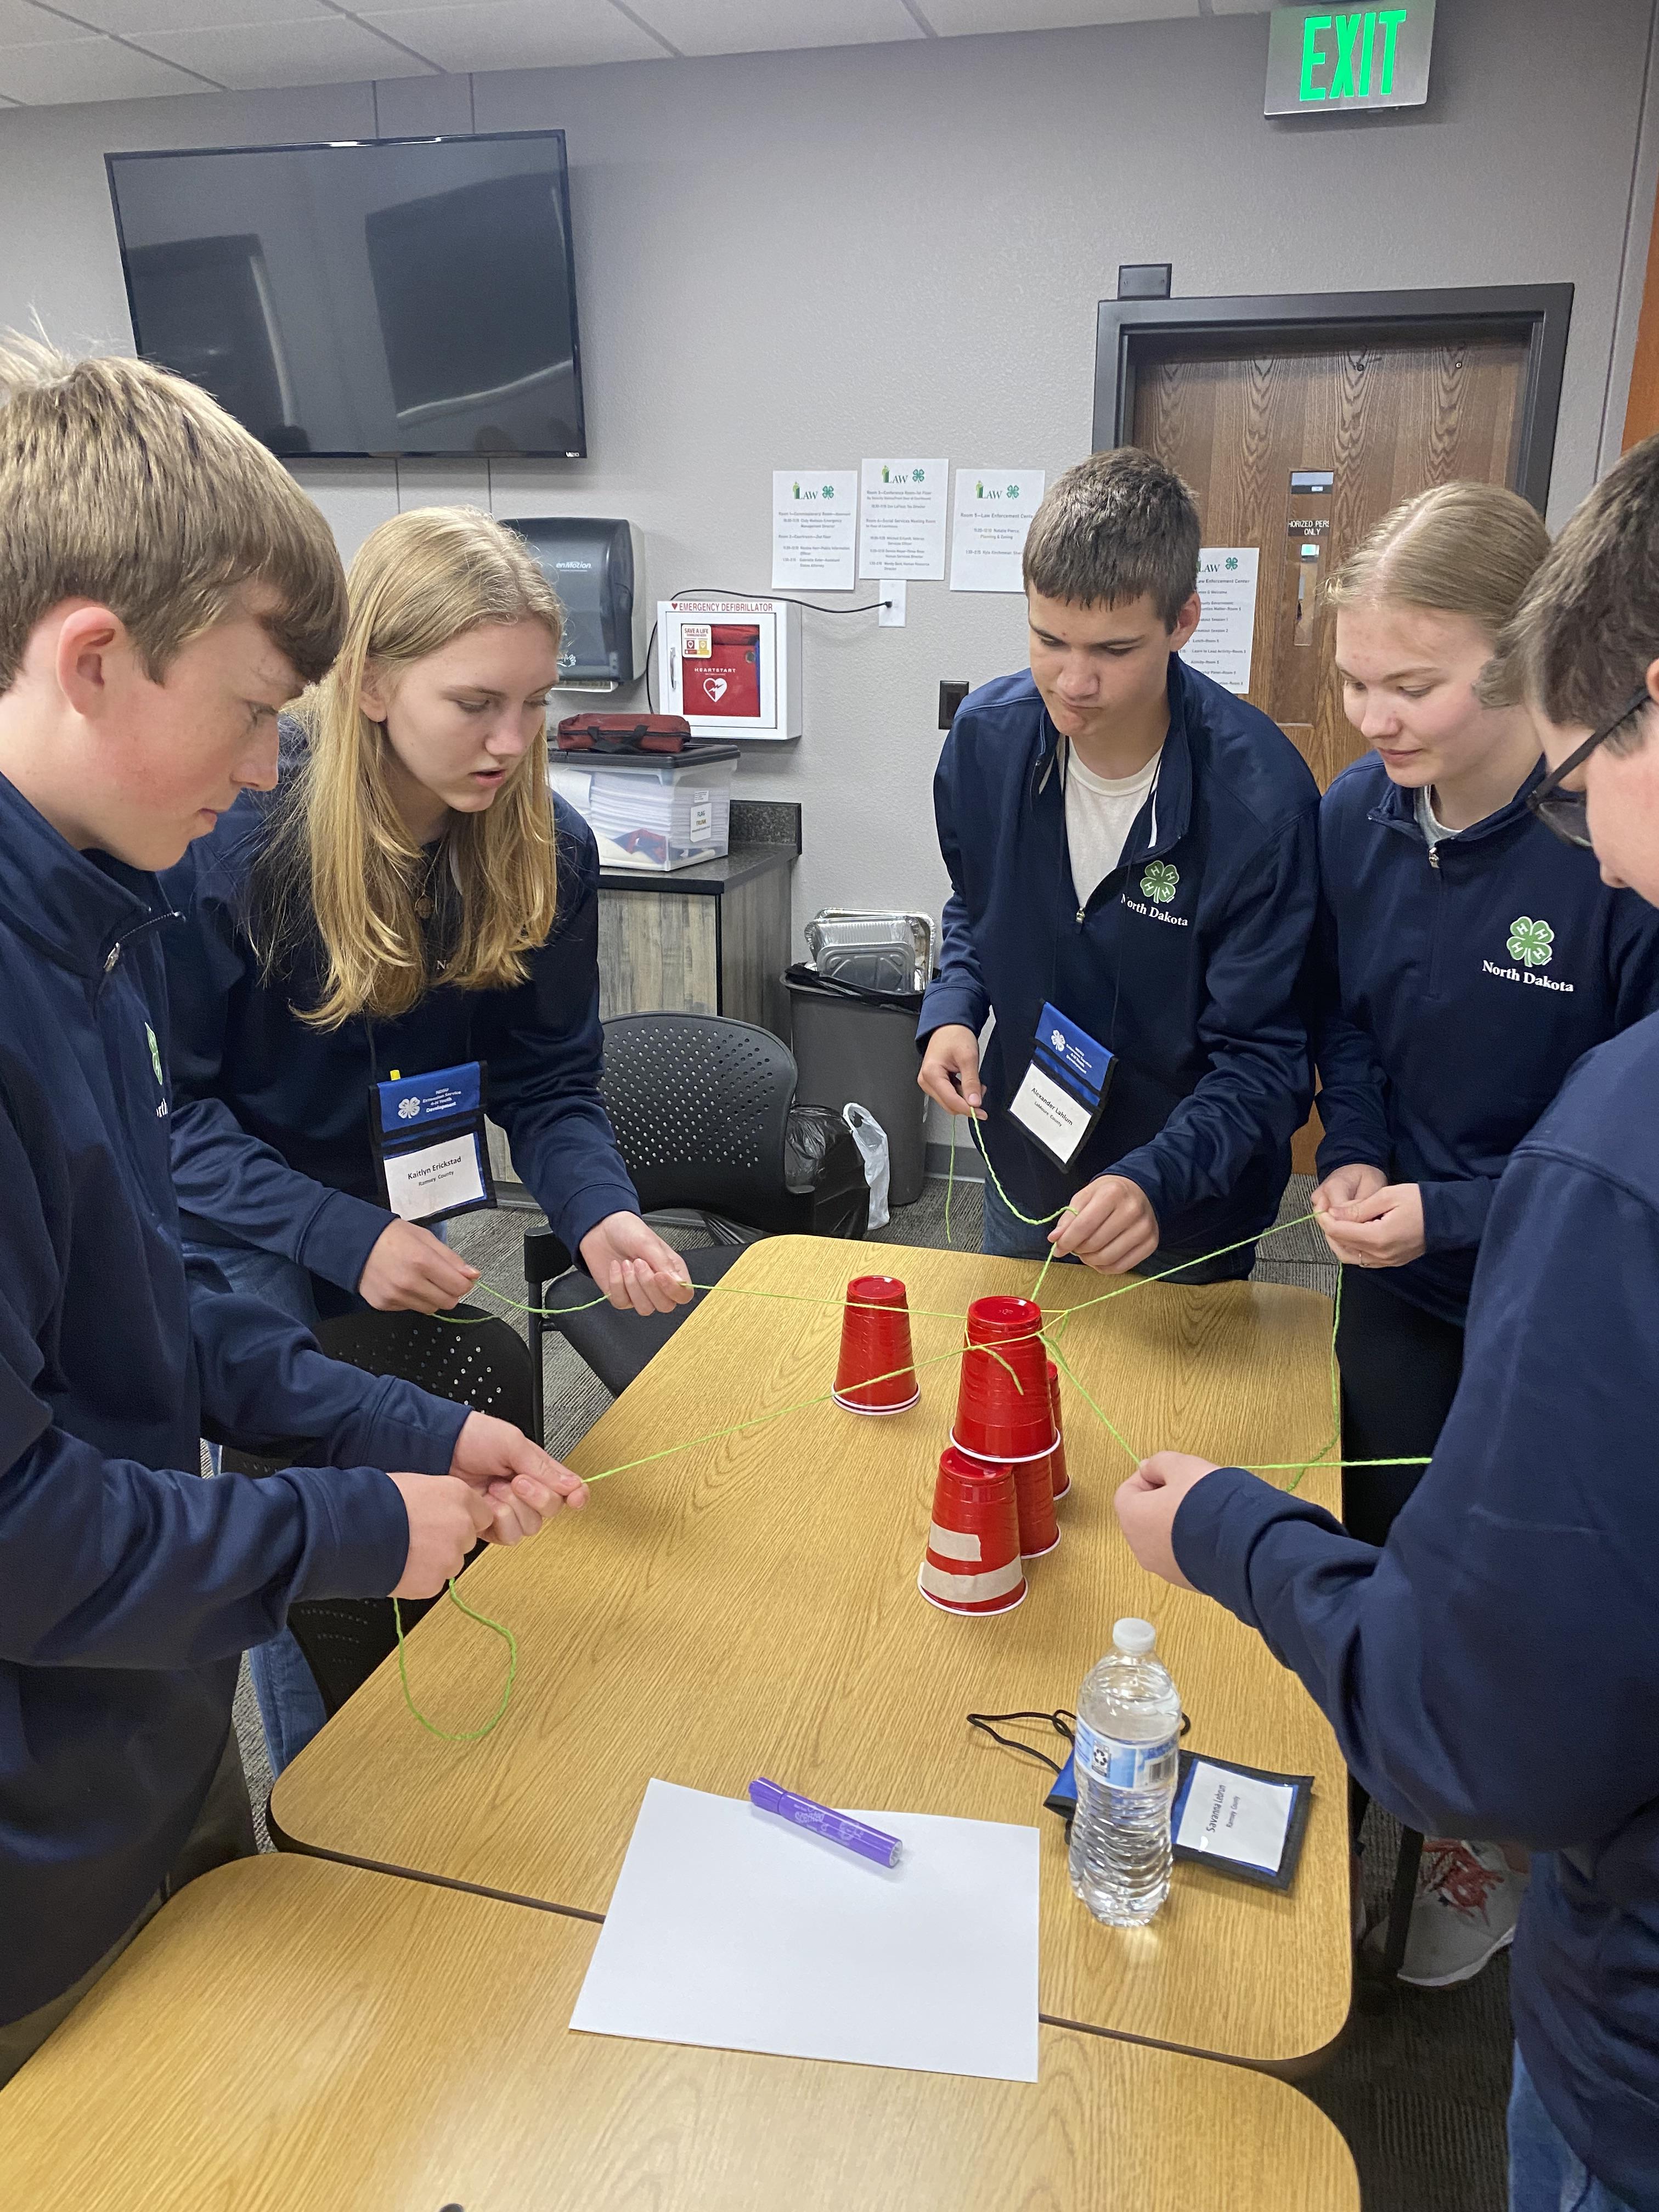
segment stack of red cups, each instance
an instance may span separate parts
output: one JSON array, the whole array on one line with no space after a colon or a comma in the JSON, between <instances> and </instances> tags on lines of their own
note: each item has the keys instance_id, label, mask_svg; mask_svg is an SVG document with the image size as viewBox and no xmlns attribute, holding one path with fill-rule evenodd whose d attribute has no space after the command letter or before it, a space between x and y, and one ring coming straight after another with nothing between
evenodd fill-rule
<instances>
[{"instance_id":1,"label":"stack of red cups","mask_svg":"<svg viewBox=\"0 0 1659 2212\"><path fill-rule=\"evenodd\" d=\"M1042 1338L1042 1310L1029 1298L993 1295L975 1300L969 1309L957 1413L950 1442L957 1452L986 1464L1010 1467L1016 1496L1020 1553L1027 1559L1042 1555L1056 1547L1060 1536L1054 1512L1054 1460L1060 1441L1050 1381L1052 1370Z\"/></svg>"}]
</instances>

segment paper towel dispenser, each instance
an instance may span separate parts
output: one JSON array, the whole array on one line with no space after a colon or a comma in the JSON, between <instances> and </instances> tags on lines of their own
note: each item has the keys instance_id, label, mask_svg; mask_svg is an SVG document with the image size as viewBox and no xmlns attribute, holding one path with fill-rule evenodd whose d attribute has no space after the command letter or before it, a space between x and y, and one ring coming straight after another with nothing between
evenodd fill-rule
<instances>
[{"instance_id":1,"label":"paper towel dispenser","mask_svg":"<svg viewBox=\"0 0 1659 2212\"><path fill-rule=\"evenodd\" d=\"M554 517L502 518L526 540L544 573L556 589L567 615L560 655L559 689L604 692L635 683L645 673L645 600L637 586L640 544L638 532L624 520Z\"/></svg>"}]
</instances>

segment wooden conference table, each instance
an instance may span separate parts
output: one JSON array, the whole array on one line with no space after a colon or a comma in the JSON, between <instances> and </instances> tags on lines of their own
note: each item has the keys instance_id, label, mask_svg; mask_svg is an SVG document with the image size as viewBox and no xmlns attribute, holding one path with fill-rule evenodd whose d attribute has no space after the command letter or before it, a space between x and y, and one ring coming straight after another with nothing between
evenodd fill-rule
<instances>
[{"instance_id":1,"label":"wooden conference table","mask_svg":"<svg viewBox=\"0 0 1659 2212\"><path fill-rule=\"evenodd\" d=\"M10 2212L574 2212L647 2203L659 2212L758 2212L785 2203L811 2212L866 2206L959 2212L1060 2204L1081 2212L1176 2212L1224 2203L1230 2212L1358 2212L1352 2160L1334 2127L1291 2088L1248 2070L1044 2027L1037 2085L957 2078L574 2034L567 2027L597 1933L580 1921L319 1862L265 1857L209 1874L173 1899L0 2098L0 2166Z\"/></svg>"},{"instance_id":2,"label":"wooden conference table","mask_svg":"<svg viewBox=\"0 0 1659 2212\"><path fill-rule=\"evenodd\" d=\"M923 1398L911 1413L870 1419L828 1403L615 1474L595 1486L588 1509L528 1544L482 1559L464 1585L471 1604L514 1629L521 1658L511 1708L492 1735L473 1744L441 1742L411 1718L389 1662L279 1778L272 1826L292 1846L571 1911L604 1913L650 1777L738 1797L762 1773L823 1802L1028 1823L1043 1832L1039 2002L1044 2018L1261 2064L1294 2066L1338 2036L1351 2004L1346 1775L1332 1732L1297 1680L1222 1607L1145 1575L1121 1541L1110 1499L1130 1462L1073 1391L1065 1395L1071 1476L1059 1549L1031 1564L1027 1600L1009 1614L970 1620L939 1612L917 1594L937 1462L954 1408L963 1313L973 1296L1032 1287L1031 1264L908 1248L782 1237L754 1246L582 1443L571 1463L586 1475L828 1391L840 1336L839 1297L855 1273L897 1273L907 1281ZM1158 1918L1143 1931L1101 1927L1071 1895L1061 1823L1042 1809L1047 1774L968 1726L967 1713L1067 1707L1122 1613L1151 1618L1192 1722L1189 1748L1316 1779L1311 1816L1294 1890L1283 1895L1182 1863ZM1316 1453L1330 1433L1329 1304L1309 1291L1254 1284L1186 1291L1151 1284L1075 1316L1060 1340L1079 1376L1133 1448L1177 1446L1223 1460L1285 1461ZM450 1606L437 1607L411 1636L408 1671L416 1705L441 1727L465 1729L494 1709L501 1645ZM1048 1308L1100 1297L1101 1281L1079 1267L1054 1267L1043 1291ZM1310 1473L1303 1492L1334 1504L1337 1475ZM1026 1732L1051 1752L1059 1740L1040 1725Z\"/></svg>"}]
</instances>

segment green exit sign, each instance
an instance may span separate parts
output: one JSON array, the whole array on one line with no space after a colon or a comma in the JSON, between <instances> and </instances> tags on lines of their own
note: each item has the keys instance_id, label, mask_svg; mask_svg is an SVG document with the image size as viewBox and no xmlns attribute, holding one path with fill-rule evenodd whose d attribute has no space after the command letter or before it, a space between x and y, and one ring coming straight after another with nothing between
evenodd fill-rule
<instances>
[{"instance_id":1,"label":"green exit sign","mask_svg":"<svg viewBox=\"0 0 1659 2212\"><path fill-rule=\"evenodd\" d=\"M1435 9L1433 0L1402 0L1394 6L1339 9L1328 5L1276 7L1271 17L1265 113L1268 115L1315 115L1422 105L1427 100Z\"/></svg>"}]
</instances>

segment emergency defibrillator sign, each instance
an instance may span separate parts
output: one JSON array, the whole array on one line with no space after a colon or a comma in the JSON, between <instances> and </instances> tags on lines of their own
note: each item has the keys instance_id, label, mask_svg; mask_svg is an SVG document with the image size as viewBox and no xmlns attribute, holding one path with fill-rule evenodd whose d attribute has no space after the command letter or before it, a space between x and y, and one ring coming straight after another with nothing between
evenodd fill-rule
<instances>
[{"instance_id":1,"label":"emergency defibrillator sign","mask_svg":"<svg viewBox=\"0 0 1659 2212\"><path fill-rule=\"evenodd\" d=\"M1329 5L1276 7L1271 15L1265 113L1269 116L1328 114L1341 112L1392 109L1425 104L1428 96L1435 9L1434 0L1401 0L1395 6L1338 9Z\"/></svg>"}]
</instances>

